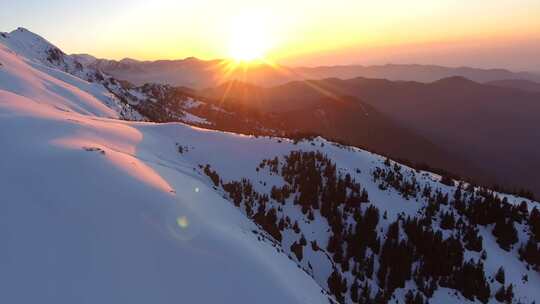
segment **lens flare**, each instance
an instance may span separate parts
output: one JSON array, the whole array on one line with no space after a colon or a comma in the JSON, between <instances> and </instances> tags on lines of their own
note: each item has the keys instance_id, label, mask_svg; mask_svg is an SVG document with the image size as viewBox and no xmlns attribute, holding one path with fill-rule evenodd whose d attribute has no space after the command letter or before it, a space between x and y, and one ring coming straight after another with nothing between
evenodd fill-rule
<instances>
[{"instance_id":1,"label":"lens flare","mask_svg":"<svg viewBox=\"0 0 540 304\"><path fill-rule=\"evenodd\" d=\"M185 216L181 216L177 218L177 224L180 228L184 229L188 227L189 225L189 221L187 217Z\"/></svg>"}]
</instances>

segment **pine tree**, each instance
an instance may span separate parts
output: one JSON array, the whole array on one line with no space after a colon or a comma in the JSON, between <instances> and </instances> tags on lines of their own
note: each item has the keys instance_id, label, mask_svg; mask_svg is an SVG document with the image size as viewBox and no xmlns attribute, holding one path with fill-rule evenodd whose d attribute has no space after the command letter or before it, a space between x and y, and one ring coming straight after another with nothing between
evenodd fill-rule
<instances>
[{"instance_id":1,"label":"pine tree","mask_svg":"<svg viewBox=\"0 0 540 304\"><path fill-rule=\"evenodd\" d=\"M376 295L373 301L373 303L378 304L387 304L387 301L381 289L380 288Z\"/></svg>"},{"instance_id":2,"label":"pine tree","mask_svg":"<svg viewBox=\"0 0 540 304\"><path fill-rule=\"evenodd\" d=\"M534 236L536 241L540 243L540 211L535 207L531 212L529 220L529 224L531 231Z\"/></svg>"},{"instance_id":3,"label":"pine tree","mask_svg":"<svg viewBox=\"0 0 540 304\"><path fill-rule=\"evenodd\" d=\"M414 304L424 304L424 298L420 292L417 292L414 299Z\"/></svg>"},{"instance_id":4,"label":"pine tree","mask_svg":"<svg viewBox=\"0 0 540 304\"><path fill-rule=\"evenodd\" d=\"M471 225L467 228L466 229L464 237L465 247L469 250L479 252L481 252L483 247L482 248L483 237L478 235L478 229Z\"/></svg>"},{"instance_id":5,"label":"pine tree","mask_svg":"<svg viewBox=\"0 0 540 304\"><path fill-rule=\"evenodd\" d=\"M412 290L409 289L405 296L405 304L414 304L414 295L412 291Z\"/></svg>"},{"instance_id":6,"label":"pine tree","mask_svg":"<svg viewBox=\"0 0 540 304\"><path fill-rule=\"evenodd\" d=\"M344 282L340 274L337 270L338 269L334 269L334 270L327 280L328 287L331 293L335 296L338 301L338 302L342 303L344 302L344 298L343 294L346 290L346 284L344 289L343 282Z\"/></svg>"},{"instance_id":7,"label":"pine tree","mask_svg":"<svg viewBox=\"0 0 540 304\"><path fill-rule=\"evenodd\" d=\"M540 268L540 248L534 238L531 236L525 245L522 246L519 251L520 257L528 263L532 265L537 268Z\"/></svg>"},{"instance_id":8,"label":"pine tree","mask_svg":"<svg viewBox=\"0 0 540 304\"><path fill-rule=\"evenodd\" d=\"M293 225L293 229L295 233L300 233L300 229L298 225L298 221L297 223L296 219Z\"/></svg>"},{"instance_id":9,"label":"pine tree","mask_svg":"<svg viewBox=\"0 0 540 304\"><path fill-rule=\"evenodd\" d=\"M358 302L359 294L358 296L358 291L359 287L358 282L359 281L355 280L354 281L350 288L350 295L352 302Z\"/></svg>"},{"instance_id":10,"label":"pine tree","mask_svg":"<svg viewBox=\"0 0 540 304\"><path fill-rule=\"evenodd\" d=\"M484 274L484 270L483 263L479 262L477 266L477 272L476 270L477 275L476 275L478 283L477 282L478 286L477 298L483 303L487 303L489 299L491 291L490 290L489 284L487 282Z\"/></svg>"},{"instance_id":11,"label":"pine tree","mask_svg":"<svg viewBox=\"0 0 540 304\"><path fill-rule=\"evenodd\" d=\"M498 290L495 295L495 299L499 302L504 303L504 302L506 298L506 292L504 286L501 286Z\"/></svg>"},{"instance_id":12,"label":"pine tree","mask_svg":"<svg viewBox=\"0 0 540 304\"><path fill-rule=\"evenodd\" d=\"M475 263L471 260L468 262L464 263L460 269L456 270L453 281L455 285L455 289L460 290L464 297L470 300L474 300L475 297L482 302L486 304L490 296L490 289L485 277L484 268L482 262Z\"/></svg>"},{"instance_id":13,"label":"pine tree","mask_svg":"<svg viewBox=\"0 0 540 304\"><path fill-rule=\"evenodd\" d=\"M296 242L294 242L290 247L291 253L292 251L300 262L301 262L303 258L303 246L300 244Z\"/></svg>"},{"instance_id":14,"label":"pine tree","mask_svg":"<svg viewBox=\"0 0 540 304\"><path fill-rule=\"evenodd\" d=\"M371 279L373 277L374 267L374 255L372 254L368 260L366 264L366 268L365 272L367 277Z\"/></svg>"},{"instance_id":15,"label":"pine tree","mask_svg":"<svg viewBox=\"0 0 540 304\"><path fill-rule=\"evenodd\" d=\"M512 245L518 241L517 232L511 219L507 220L502 219L497 221L493 230L493 235L497 238L497 242L502 249L509 251Z\"/></svg>"},{"instance_id":16,"label":"pine tree","mask_svg":"<svg viewBox=\"0 0 540 304\"><path fill-rule=\"evenodd\" d=\"M498 270L495 276L495 279L500 283L504 285L505 283L505 273L503 267L501 266Z\"/></svg>"},{"instance_id":17,"label":"pine tree","mask_svg":"<svg viewBox=\"0 0 540 304\"><path fill-rule=\"evenodd\" d=\"M305 246L307 245L307 242L305 237L302 233L300 240L299 241L300 245Z\"/></svg>"},{"instance_id":18,"label":"pine tree","mask_svg":"<svg viewBox=\"0 0 540 304\"><path fill-rule=\"evenodd\" d=\"M455 219L453 213L449 212L445 213L442 213L441 218L441 228L444 229L449 230L454 229L455 221Z\"/></svg>"},{"instance_id":19,"label":"pine tree","mask_svg":"<svg viewBox=\"0 0 540 304\"><path fill-rule=\"evenodd\" d=\"M369 301L371 298L371 287L368 283L367 280L362 288L362 292L359 298L360 299L364 299L365 304L366 303L369 303Z\"/></svg>"},{"instance_id":20,"label":"pine tree","mask_svg":"<svg viewBox=\"0 0 540 304\"><path fill-rule=\"evenodd\" d=\"M505 299L506 303L511 304L514 296L513 288L513 284L510 284L506 290L505 293Z\"/></svg>"}]
</instances>

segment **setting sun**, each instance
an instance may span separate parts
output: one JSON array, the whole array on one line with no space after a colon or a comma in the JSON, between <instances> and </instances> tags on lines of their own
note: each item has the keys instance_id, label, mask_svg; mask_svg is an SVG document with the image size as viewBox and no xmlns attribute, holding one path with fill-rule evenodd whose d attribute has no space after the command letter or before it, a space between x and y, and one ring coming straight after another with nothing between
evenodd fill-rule
<instances>
[{"instance_id":1,"label":"setting sun","mask_svg":"<svg viewBox=\"0 0 540 304\"><path fill-rule=\"evenodd\" d=\"M236 18L231 28L229 46L229 56L237 62L248 62L263 59L271 44L269 35L264 23L264 17L256 14L257 13L250 13Z\"/></svg>"}]
</instances>

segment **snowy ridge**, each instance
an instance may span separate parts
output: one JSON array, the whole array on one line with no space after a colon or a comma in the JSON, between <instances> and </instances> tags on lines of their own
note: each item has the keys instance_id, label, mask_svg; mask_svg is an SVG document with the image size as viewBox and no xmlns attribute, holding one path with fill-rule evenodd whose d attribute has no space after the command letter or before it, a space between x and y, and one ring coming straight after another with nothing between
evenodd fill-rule
<instances>
[{"instance_id":1,"label":"snowy ridge","mask_svg":"<svg viewBox=\"0 0 540 304\"><path fill-rule=\"evenodd\" d=\"M105 77L102 73L94 69L86 68L74 57L66 54L59 48L48 41L44 38L24 28L19 28L9 33L3 33L0 37L3 44L13 52L33 66L39 69L41 65L50 68L57 69L81 79L91 82L102 80L101 78Z\"/></svg>"},{"instance_id":2,"label":"snowy ridge","mask_svg":"<svg viewBox=\"0 0 540 304\"><path fill-rule=\"evenodd\" d=\"M24 87L22 83L39 81L43 82L52 81L58 84L51 90L45 85L41 86L47 88L36 94L23 95L28 97L50 95L56 95L49 102L50 104L57 100L74 94L72 88L81 90L87 99L98 99L78 102L79 106L86 104L83 108L77 108L67 109L101 116L119 118L127 120L165 122L177 121L202 126L212 126L216 124L211 117L218 117L215 113L220 113L228 117L235 116L218 107L196 99L182 90L168 85L154 84L147 84L140 86L134 86L124 81L118 80L94 68L83 65L78 60L88 60L88 56L72 55L67 55L60 49L42 37L23 28L19 28L9 33L0 33L0 46L5 57L6 66L10 63L17 65L11 69L3 69L8 74L3 78L6 82L4 88L21 95L21 90L13 91L17 88ZM88 105L91 108L98 107L102 109L93 109L89 111ZM64 100L62 104L68 104L70 100ZM65 92L67 86L69 92Z\"/></svg>"},{"instance_id":3,"label":"snowy ridge","mask_svg":"<svg viewBox=\"0 0 540 304\"><path fill-rule=\"evenodd\" d=\"M0 72L0 88L19 94L37 101L62 108L67 111L113 118L121 118L133 120L142 120L143 117L126 104L121 102L106 86L108 81L114 82L114 80L98 71L85 68L79 63L43 38L23 28L20 28L9 33L1 33L0 38L0 61L4 65Z\"/></svg>"},{"instance_id":4,"label":"snowy ridge","mask_svg":"<svg viewBox=\"0 0 540 304\"><path fill-rule=\"evenodd\" d=\"M272 187L281 188L286 184L276 171L271 170L269 165L261 166L265 161L278 157L277 169L285 164L283 157L294 151L313 152L319 151L336 164L338 172L351 175L369 194L369 203L359 205L362 213L371 206L377 207L380 217L376 230L382 247L389 226L397 220L402 222L409 217L424 215L431 204L419 193L405 198L401 192L391 188L381 189L382 182L373 178L377 169L398 166L405 177L415 179L418 189L430 188L433 193L437 191L452 198L458 187L457 181L452 187L441 183L441 176L427 172L419 171L391 162L382 157L359 149L346 147L330 143L321 138L298 142L276 138L258 138L224 134L217 132L204 132L191 135L192 131L171 125L168 132L171 141L178 140L176 144L181 152L181 158L188 158L194 165L198 164L201 172L208 175L216 186L225 188L233 182L247 180L254 191L272 197ZM280 228L282 240L277 241L285 252L291 257L325 289L330 290L328 279L335 268L348 283L342 299L345 303L357 303L351 300L351 286L355 281L360 285L358 294L366 282L370 288L371 301L375 299L381 287L377 275L380 255L367 248L366 259L372 255L375 259L371 278L361 281L352 269L356 263L347 263L349 271L336 264L335 258L330 258L333 254L327 250L329 242L332 238L332 227L318 210L313 210L313 219L293 202L299 198L293 193L282 203L271 197L265 204L266 215L272 208L276 214L274 228L279 226L280 218L288 218L284 228ZM527 243L533 228L522 222L514 222L517 233L517 241L509 251L502 249L493 233L494 225L474 225L462 214L461 220L478 228L478 235L482 237L482 251L464 249L463 262L474 261L483 263L485 276L489 286L487 302L498 303L495 295L502 285L493 279L500 266L506 271L506 284L512 284L514 295L513 302L530 303L539 300L540 294L537 289L540 283L540 273L526 262L521 261L519 248ZM441 286L434 290L434 294L429 297L429 301L435 303L451 303L474 302L452 289ZM444 229L439 215L449 212L458 215L453 202L438 205L439 210L434 215L431 229L442 232L443 238L460 235L459 229ZM247 202L254 198L245 193L240 203L234 202L235 192L222 190L224 196L257 222L256 211L261 206L256 195L248 211ZM517 207L524 204L529 212L540 206L537 202L507 194L490 192L504 202ZM386 296L394 302L405 303L405 295L410 289L414 294L418 292L418 285L412 280L405 280L405 285ZM304 242L302 257L296 256L293 248L300 241ZM465 188L471 187L463 182L459 187L466 197ZM351 215L345 222L354 225L354 219ZM313 241L319 246L318 251L312 248ZM477 187L471 190L480 193L482 189ZM220 153L213 153L217 144ZM407 238L402 229L401 238ZM245 187L237 191L249 191ZM344 218L346 213L341 205ZM429 296L422 295L427 300Z\"/></svg>"}]
</instances>

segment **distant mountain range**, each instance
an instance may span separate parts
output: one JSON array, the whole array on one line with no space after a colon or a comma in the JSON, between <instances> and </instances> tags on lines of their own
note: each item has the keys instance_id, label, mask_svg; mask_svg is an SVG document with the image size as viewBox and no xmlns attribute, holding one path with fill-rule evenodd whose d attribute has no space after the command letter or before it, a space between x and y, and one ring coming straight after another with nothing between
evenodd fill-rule
<instances>
[{"instance_id":1,"label":"distant mountain range","mask_svg":"<svg viewBox=\"0 0 540 304\"><path fill-rule=\"evenodd\" d=\"M201 60L193 57L177 60L140 61L127 58L119 61L96 58L86 54L82 55L72 55L85 65L97 68L119 79L123 79L138 85L150 82L155 83L169 84L175 86L184 86L198 89L214 87L231 80L239 80L262 86L272 86L284 84L291 81L310 79L336 78L347 79L358 77L424 82L431 82L454 76L461 76L477 82L487 82L501 80L524 80L540 82L540 74L528 72L513 72L502 69L481 69L466 67L455 68L431 65L402 65L395 64L368 66L354 65L309 67L298 67L276 66L264 64L255 65L246 70L240 69L233 71L227 71L227 76L224 76L230 62L226 60Z\"/></svg>"},{"instance_id":2,"label":"distant mountain range","mask_svg":"<svg viewBox=\"0 0 540 304\"><path fill-rule=\"evenodd\" d=\"M503 87L512 88L518 89L531 92L540 92L540 83L527 80L519 79L506 79L502 80L498 80L487 82L486 84Z\"/></svg>"},{"instance_id":3,"label":"distant mountain range","mask_svg":"<svg viewBox=\"0 0 540 304\"><path fill-rule=\"evenodd\" d=\"M353 134L358 135L368 132L379 135L398 145L395 150L382 149L378 149L371 145L367 146L382 153L388 153L394 157L405 158L418 163L427 163L439 168L491 184L499 184L515 187L523 186L540 194L540 133L537 128L540 111L540 93L479 83L460 77L451 77L428 83L360 78L345 80L334 78L315 81L298 81L275 87L265 88L234 82L211 89L202 90L200 94L215 99L221 98L222 103L235 103L243 106L256 108L262 112L288 117L292 124L300 124L302 117L312 109L322 107L339 109L342 102L355 100L358 106L363 107L367 104L373 111L392 120L404 130L408 130L445 151L445 154L428 152L424 147L416 144L392 131L388 133L383 129L366 129L354 124L366 119L363 115L353 114L347 109L341 110L353 116L347 126L342 118L332 120L334 126L342 125L330 134L327 119L312 117L310 131L341 139L356 145L364 145L363 140L355 140Z\"/></svg>"}]
</instances>

